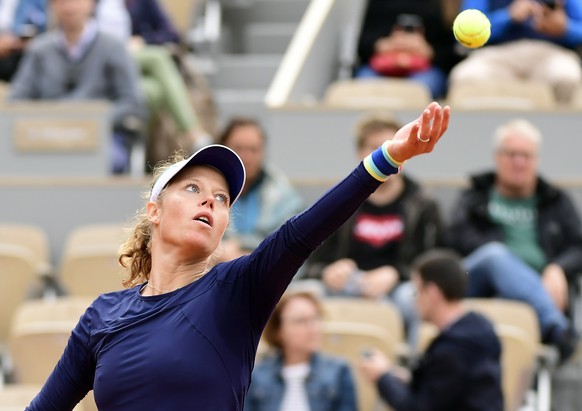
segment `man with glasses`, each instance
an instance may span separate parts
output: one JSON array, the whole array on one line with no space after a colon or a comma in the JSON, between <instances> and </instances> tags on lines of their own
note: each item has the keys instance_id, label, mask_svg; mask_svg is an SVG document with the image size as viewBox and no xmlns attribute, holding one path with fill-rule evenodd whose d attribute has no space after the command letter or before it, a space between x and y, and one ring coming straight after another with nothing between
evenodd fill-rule
<instances>
[{"instance_id":1,"label":"man with glasses","mask_svg":"<svg viewBox=\"0 0 582 411\"><path fill-rule=\"evenodd\" d=\"M543 342L557 346L563 360L571 356L577 344L578 338L570 322L564 314L568 304L568 279L582 272L582 224L574 206L567 194L549 183L538 175L538 157L542 138L540 131L527 121L518 119L498 127L494 137L494 149L495 171L473 176L469 188L462 193L454 209L448 236L450 246L465 256L465 266L469 273L469 297L496 297L523 301L531 305L537 313L540 322Z\"/></svg>"}]
</instances>

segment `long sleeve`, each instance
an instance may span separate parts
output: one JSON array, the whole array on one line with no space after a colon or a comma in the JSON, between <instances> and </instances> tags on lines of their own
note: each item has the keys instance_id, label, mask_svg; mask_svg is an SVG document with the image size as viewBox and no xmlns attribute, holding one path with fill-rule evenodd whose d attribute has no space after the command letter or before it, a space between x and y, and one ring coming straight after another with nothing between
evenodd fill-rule
<instances>
[{"instance_id":1,"label":"long sleeve","mask_svg":"<svg viewBox=\"0 0 582 411\"><path fill-rule=\"evenodd\" d=\"M429 365L423 369L423 385L415 390L405 383L388 373L382 376L376 384L381 398L385 401L396 411L450 411L455 409L455 405L459 403L459 398L463 396L466 389L464 382L464 370L466 366L460 357L450 350L442 350L439 354L434 356Z\"/></svg>"},{"instance_id":2,"label":"long sleeve","mask_svg":"<svg viewBox=\"0 0 582 411\"><path fill-rule=\"evenodd\" d=\"M73 331L63 354L44 386L25 411L68 411L73 409L85 396L92 389L95 370L95 363L89 347L89 343L91 324L92 307L90 307L82 317Z\"/></svg>"},{"instance_id":3,"label":"long sleeve","mask_svg":"<svg viewBox=\"0 0 582 411\"><path fill-rule=\"evenodd\" d=\"M347 365L342 368L340 374L340 390L341 394L339 400L339 402L335 408L334 406L334 411L353 411L357 410L357 405L356 390L355 383L350 369Z\"/></svg>"},{"instance_id":4,"label":"long sleeve","mask_svg":"<svg viewBox=\"0 0 582 411\"><path fill-rule=\"evenodd\" d=\"M36 99L39 97L35 91L35 83L34 78L38 74L36 60L37 60L35 43L33 42L26 51L15 75L10 85L9 100L25 100Z\"/></svg>"},{"instance_id":5,"label":"long sleeve","mask_svg":"<svg viewBox=\"0 0 582 411\"><path fill-rule=\"evenodd\" d=\"M492 10L491 9L490 0L463 0L461 10L472 9L482 10L481 11L486 14L491 23L491 35L490 42L499 42L503 41L507 32L513 24L509 13L508 7Z\"/></svg>"}]
</instances>

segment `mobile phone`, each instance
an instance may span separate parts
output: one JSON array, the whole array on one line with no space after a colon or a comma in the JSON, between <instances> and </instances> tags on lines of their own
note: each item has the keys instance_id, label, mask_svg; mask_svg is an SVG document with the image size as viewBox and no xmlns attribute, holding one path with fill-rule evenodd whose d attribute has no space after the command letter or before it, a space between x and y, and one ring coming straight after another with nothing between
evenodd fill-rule
<instances>
[{"instance_id":1,"label":"mobile phone","mask_svg":"<svg viewBox=\"0 0 582 411\"><path fill-rule=\"evenodd\" d=\"M424 30L424 26L422 18L418 15L414 14L399 14L396 20L395 27L407 32L418 32Z\"/></svg>"}]
</instances>

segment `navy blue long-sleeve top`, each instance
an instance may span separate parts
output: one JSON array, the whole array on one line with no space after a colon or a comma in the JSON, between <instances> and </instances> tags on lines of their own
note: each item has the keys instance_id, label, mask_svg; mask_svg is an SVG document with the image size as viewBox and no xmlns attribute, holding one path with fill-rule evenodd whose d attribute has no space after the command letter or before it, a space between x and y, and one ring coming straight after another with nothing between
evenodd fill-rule
<instances>
[{"instance_id":1,"label":"navy blue long-sleeve top","mask_svg":"<svg viewBox=\"0 0 582 411\"><path fill-rule=\"evenodd\" d=\"M176 291L156 296L140 296L140 286L100 296L87 310L73 331L63 355L41 391L26 410L31 411L70 411L92 388L99 411L157 411L180 410L219 411L242 410L261 333L273 309L298 269L313 250L346 220L380 184L360 164L349 176L329 191L310 208L290 220L263 241L252 254L216 266L200 279Z\"/></svg>"}]
</instances>

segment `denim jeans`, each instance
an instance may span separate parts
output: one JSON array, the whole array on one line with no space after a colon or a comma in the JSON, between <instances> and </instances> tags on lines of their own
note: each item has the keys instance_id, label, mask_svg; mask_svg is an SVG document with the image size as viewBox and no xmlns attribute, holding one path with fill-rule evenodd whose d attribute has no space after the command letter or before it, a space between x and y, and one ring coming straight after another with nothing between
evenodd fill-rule
<instances>
[{"instance_id":1,"label":"denim jeans","mask_svg":"<svg viewBox=\"0 0 582 411\"><path fill-rule=\"evenodd\" d=\"M464 265L469 274L469 280L468 297L496 297L522 301L530 305L535 311L539 320L543 340L551 339L555 334L563 331L569 327L569 322L565 315L559 311L544 288L540 274L533 269L516 256L504 245L500 243L489 243L482 246L465 258Z\"/></svg>"},{"instance_id":2,"label":"denim jeans","mask_svg":"<svg viewBox=\"0 0 582 411\"><path fill-rule=\"evenodd\" d=\"M436 67L433 67L427 70L411 74L407 78L411 80L417 81L425 85L430 91L434 99L439 98L444 96L447 88L447 76L442 70ZM363 65L357 70L355 77L359 79L374 78L380 78L384 77L367 65Z\"/></svg>"}]
</instances>

